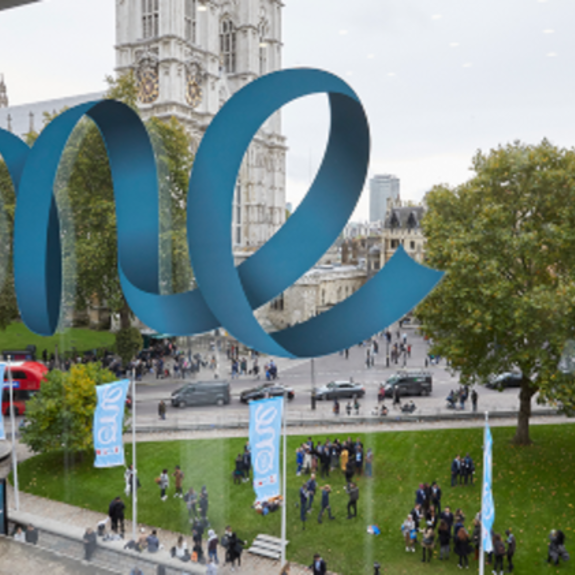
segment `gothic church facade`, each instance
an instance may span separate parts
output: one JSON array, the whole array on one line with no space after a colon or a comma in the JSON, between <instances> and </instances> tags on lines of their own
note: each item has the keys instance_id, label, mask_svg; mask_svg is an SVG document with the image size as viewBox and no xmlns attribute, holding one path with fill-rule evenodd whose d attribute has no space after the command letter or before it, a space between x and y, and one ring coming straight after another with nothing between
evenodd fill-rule
<instances>
[{"instance_id":1,"label":"gothic church facade","mask_svg":"<svg viewBox=\"0 0 575 575\"><path fill-rule=\"evenodd\" d=\"M232 94L261 75L281 69L281 16L282 4L280 0L116 0L116 70L118 74L133 70L139 86L139 105L144 119L154 116L161 118L176 117L185 125L196 148L213 117ZM276 112L260 129L245 156L238 178L234 198L232 232L234 254L238 262L247 257L270 238L285 221L285 167L286 145L281 133L280 115Z\"/></svg>"}]
</instances>

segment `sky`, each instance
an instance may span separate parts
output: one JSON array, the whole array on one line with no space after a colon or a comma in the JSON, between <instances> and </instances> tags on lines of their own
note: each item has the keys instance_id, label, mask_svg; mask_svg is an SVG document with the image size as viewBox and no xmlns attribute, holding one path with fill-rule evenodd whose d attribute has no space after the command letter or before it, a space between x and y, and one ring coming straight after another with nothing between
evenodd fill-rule
<instances>
[{"instance_id":1,"label":"sky","mask_svg":"<svg viewBox=\"0 0 575 575\"><path fill-rule=\"evenodd\" d=\"M391 173L401 178L401 199L419 201L434 184L458 185L473 175L470 168L473 155L516 140L536 144L544 138L559 146L572 148L575 141L575 37L571 29L575 19L574 0L310 0L286 0L283 15L283 67L315 67L335 73L349 83L363 102L370 124L372 149L368 175ZM0 12L0 73L4 74L10 101L14 105L106 89L104 79L114 69L115 0L46 0L17 9ZM283 129L288 138L287 199L295 205L302 199L322 158L329 126L327 97L319 95L288 105L283 111ZM369 207L367 185L352 219L367 220Z\"/></svg>"}]
</instances>

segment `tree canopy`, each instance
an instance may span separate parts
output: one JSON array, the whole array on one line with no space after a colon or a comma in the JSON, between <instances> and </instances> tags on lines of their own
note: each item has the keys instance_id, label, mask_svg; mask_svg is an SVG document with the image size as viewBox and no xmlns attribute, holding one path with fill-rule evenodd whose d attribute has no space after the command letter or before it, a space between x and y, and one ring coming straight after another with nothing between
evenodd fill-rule
<instances>
[{"instance_id":1,"label":"tree canopy","mask_svg":"<svg viewBox=\"0 0 575 575\"><path fill-rule=\"evenodd\" d=\"M566 409L572 409L575 402L575 387L572 375L562 373L558 368L563 349L575 334L575 151L559 149L545 140L540 145L526 145L518 142L493 150L487 154L478 152L473 160L474 177L459 187L436 186L426 195L428 210L423 222L426 239L426 265L446 271L443 281L415 311L432 343L432 352L446 357L452 369L459 372L463 384L485 383L490 376L509 371L521 371L520 407L515 442L522 444L530 443L529 424L532 397L538 393L539 402L557 402Z\"/></svg>"},{"instance_id":2,"label":"tree canopy","mask_svg":"<svg viewBox=\"0 0 575 575\"><path fill-rule=\"evenodd\" d=\"M39 393L29 400L26 407L26 418L27 424L22 430L22 440L34 453L44 453L63 450L73 453L85 452L93 448L93 418L97 400L95 388L99 385L115 381L117 377L98 363L73 365L68 373L57 370L50 371L42 383Z\"/></svg>"}]
</instances>

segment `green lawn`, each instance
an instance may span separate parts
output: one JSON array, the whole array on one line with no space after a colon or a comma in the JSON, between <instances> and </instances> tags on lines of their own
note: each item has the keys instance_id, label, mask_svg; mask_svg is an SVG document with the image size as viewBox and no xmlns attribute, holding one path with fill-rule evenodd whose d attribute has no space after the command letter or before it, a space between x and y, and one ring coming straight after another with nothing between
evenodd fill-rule
<instances>
[{"instance_id":1,"label":"green lawn","mask_svg":"<svg viewBox=\"0 0 575 575\"><path fill-rule=\"evenodd\" d=\"M47 348L48 354L53 353L56 345L60 354L74 348L81 353L95 348L110 347L114 345L114 334L106 331L95 331L87 329L71 328L49 337L43 337L33 333L21 322L14 322L4 331L0 331L0 350L18 350L25 349L27 345L35 345L37 349L37 357L41 360L43 350Z\"/></svg>"},{"instance_id":2,"label":"green lawn","mask_svg":"<svg viewBox=\"0 0 575 575\"><path fill-rule=\"evenodd\" d=\"M295 448L303 438L289 437L288 514L288 558L308 565L315 551L322 553L330 569L345 575L372 574L374 559L382 564L384 573L392 575L420 573L426 570L441 573L459 573L454 556L446 563L434 558L431 567L420 565L420 552L406 555L399 525L413 506L415 490L420 482L437 480L443 489L443 504L462 508L470 524L480 505L480 481L472 486L450 488L449 469L454 455L468 451L476 461L477 473L481 473L482 429L362 434L365 446L375 449L374 479L360 479L360 509L358 520L346 520L347 496L343 493L344 479L338 471L328 479L333 488L332 503L337 520L319 525L316 518L317 503L303 532L296 503L301 480L295 474ZM496 508L495 530L500 533L510 526L517 536L516 573L523 575L555 573L556 569L545 564L548 531L558 527L567 533L567 549L575 553L574 539L575 519L573 501L575 493L575 428L571 425L534 426L532 430L533 446L526 448L513 447L510 442L514 429L494 428L494 496ZM220 534L229 522L241 538L250 539L259 533L280 534L280 512L262 518L250 508L254 497L249 484L232 485L233 460L245 441L241 439L175 441L167 443L142 443L138 446L140 478L143 485L139 492L139 517L142 522L189 534L184 501L172 498L173 482L168 502L162 503L154 479L165 466L172 472L177 463L186 473L185 487L207 485L210 496L209 518ZM91 456L82 464L73 465L60 454L32 458L20 464L20 482L22 490L106 513L109 501L123 491L123 468L94 470ZM369 523L378 523L383 532L379 537L368 535L366 529ZM575 573L571 564L562 564L557 572ZM472 560L470 570L477 568Z\"/></svg>"}]
</instances>

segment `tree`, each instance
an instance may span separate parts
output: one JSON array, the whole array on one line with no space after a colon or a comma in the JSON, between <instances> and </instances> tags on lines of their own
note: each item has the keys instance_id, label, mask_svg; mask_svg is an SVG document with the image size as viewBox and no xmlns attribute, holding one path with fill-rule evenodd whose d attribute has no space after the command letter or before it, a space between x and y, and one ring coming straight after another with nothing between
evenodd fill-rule
<instances>
[{"instance_id":1,"label":"tree","mask_svg":"<svg viewBox=\"0 0 575 575\"><path fill-rule=\"evenodd\" d=\"M427 196L428 211L422 223L427 240L426 265L446 271L443 281L416 310L426 335L432 339L431 352L446 357L452 370L459 372L463 384L485 383L491 375L514 370L521 371L520 407L514 441L519 444L530 444L529 425L532 397L539 392L538 402L558 402L566 409L573 409L575 394L573 377L560 371L558 366L564 346L575 334L575 151L558 149L545 140L539 146L530 146L519 143L498 148L487 154L477 153L473 160L474 177L454 190L444 186L435 186Z\"/></svg>"},{"instance_id":2,"label":"tree","mask_svg":"<svg viewBox=\"0 0 575 575\"><path fill-rule=\"evenodd\" d=\"M93 418L97 400L95 386L115 381L117 377L98 363L73 365L69 372L54 370L48 373L38 393L27 403L26 412L27 425L22 429L22 440L34 453L44 453L63 450L72 454L84 452L93 449Z\"/></svg>"},{"instance_id":3,"label":"tree","mask_svg":"<svg viewBox=\"0 0 575 575\"><path fill-rule=\"evenodd\" d=\"M97 128L88 120L84 120L81 137L72 140L66 149L64 164L69 166L69 179L65 187L74 221L76 285L77 307L84 309L95 298L100 302L105 302L112 311L120 314L122 330L130 327L131 313L122 293L117 270L116 220L113 188L105 145ZM156 154L160 184L160 214L162 269L161 284L165 292L189 290L192 279L185 233L185 211L189 176L193 160L190 139L181 123L173 118L166 122L153 118L147 125ZM133 74L126 74L115 80L108 78L110 86L107 97L119 100L136 109L137 86Z\"/></svg>"},{"instance_id":4,"label":"tree","mask_svg":"<svg viewBox=\"0 0 575 575\"><path fill-rule=\"evenodd\" d=\"M116 351L122 359L124 363L128 363L143 346L143 338L139 330L133 327L120 329L117 333L115 341Z\"/></svg>"}]
</instances>

